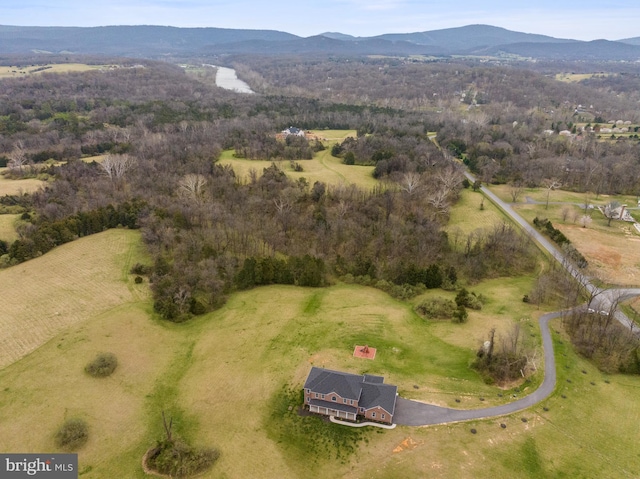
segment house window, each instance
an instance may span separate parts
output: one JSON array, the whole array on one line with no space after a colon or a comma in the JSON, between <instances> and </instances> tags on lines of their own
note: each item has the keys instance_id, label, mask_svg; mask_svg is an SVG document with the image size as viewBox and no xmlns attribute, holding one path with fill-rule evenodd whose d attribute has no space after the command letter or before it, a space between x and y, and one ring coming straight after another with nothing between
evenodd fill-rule
<instances>
[{"instance_id":1,"label":"house window","mask_svg":"<svg viewBox=\"0 0 640 479\"><path fill-rule=\"evenodd\" d=\"M374 418L376 417L376 413L374 412L373 411L371 415L373 419Z\"/></svg>"},{"instance_id":2,"label":"house window","mask_svg":"<svg viewBox=\"0 0 640 479\"><path fill-rule=\"evenodd\" d=\"M315 398L318 398L319 397L319 393L316 392L315 394Z\"/></svg>"},{"instance_id":3,"label":"house window","mask_svg":"<svg viewBox=\"0 0 640 479\"><path fill-rule=\"evenodd\" d=\"M385 414L382 414L381 417L381 419L385 419L386 415L385 417Z\"/></svg>"},{"instance_id":4,"label":"house window","mask_svg":"<svg viewBox=\"0 0 640 479\"><path fill-rule=\"evenodd\" d=\"M345 397L343 400L344 405L345 404L347 404L347 400Z\"/></svg>"},{"instance_id":5,"label":"house window","mask_svg":"<svg viewBox=\"0 0 640 479\"><path fill-rule=\"evenodd\" d=\"M336 396L332 396L332 400L333 402L337 402L337 398Z\"/></svg>"},{"instance_id":6,"label":"house window","mask_svg":"<svg viewBox=\"0 0 640 479\"><path fill-rule=\"evenodd\" d=\"M321 394L321 399L325 399L325 395L323 394Z\"/></svg>"}]
</instances>

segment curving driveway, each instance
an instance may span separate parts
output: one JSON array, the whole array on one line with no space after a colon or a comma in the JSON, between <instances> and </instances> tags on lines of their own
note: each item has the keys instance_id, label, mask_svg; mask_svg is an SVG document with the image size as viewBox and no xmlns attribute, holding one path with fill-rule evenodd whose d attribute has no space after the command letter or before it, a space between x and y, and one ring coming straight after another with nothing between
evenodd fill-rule
<instances>
[{"instance_id":1,"label":"curving driveway","mask_svg":"<svg viewBox=\"0 0 640 479\"><path fill-rule=\"evenodd\" d=\"M508 404L480 409L462 410L437 406L398 397L393 422L398 425L415 426L433 425L494 417L510 414L530 407L537 404L546 398L553 392L556 382L556 367L551 334L549 328L549 321L562 315L563 311L544 314L539 320L542 337L545 365L545 372L543 382L537 390L523 398ZM508 204L496 196L493 192L482 186L480 190L517 223L557 260L564 266L571 275L582 283L593 297L597 297L597 304L592 305L598 309L608 311L614 301L640 295L640 289L613 289L604 291L600 290L594 285L576 268L571 265L550 241L529 224ZM624 326L633 331L634 324L622 311L616 311L614 317ZM471 182L476 181L472 174L464 173Z\"/></svg>"},{"instance_id":2,"label":"curving driveway","mask_svg":"<svg viewBox=\"0 0 640 479\"><path fill-rule=\"evenodd\" d=\"M431 405L398 397L393 422L399 425L416 426L432 425L486 418L510 414L532 406L546 398L553 392L556 382L556 376L555 359L552 340L549 328L549 321L561 315L563 312L554 312L543 315L539 320L542 336L545 365L545 373L543 382L539 388L527 396L511 403L487 408L470 410L460 410Z\"/></svg>"}]
</instances>

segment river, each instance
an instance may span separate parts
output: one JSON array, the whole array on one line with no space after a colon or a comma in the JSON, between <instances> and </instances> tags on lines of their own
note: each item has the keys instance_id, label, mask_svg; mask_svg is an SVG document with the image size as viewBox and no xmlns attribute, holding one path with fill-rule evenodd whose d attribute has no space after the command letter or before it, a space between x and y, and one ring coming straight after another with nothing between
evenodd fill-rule
<instances>
[{"instance_id":1,"label":"river","mask_svg":"<svg viewBox=\"0 0 640 479\"><path fill-rule=\"evenodd\" d=\"M237 77L235 69L224 67L217 67L213 65L204 65L217 68L216 79L216 85L219 87L241 93L254 94L255 92L251 90L248 84L241 80Z\"/></svg>"}]
</instances>

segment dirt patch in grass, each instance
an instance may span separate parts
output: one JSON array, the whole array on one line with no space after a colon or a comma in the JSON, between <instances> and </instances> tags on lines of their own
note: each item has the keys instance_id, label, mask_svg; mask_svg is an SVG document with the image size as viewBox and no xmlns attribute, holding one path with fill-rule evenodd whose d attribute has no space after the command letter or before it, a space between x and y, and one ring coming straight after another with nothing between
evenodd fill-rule
<instances>
[{"instance_id":1,"label":"dirt patch in grass","mask_svg":"<svg viewBox=\"0 0 640 479\"><path fill-rule=\"evenodd\" d=\"M585 257L591 266L605 281L615 284L634 286L640 285L640 246L635 235L615 234L593 229L570 225L556 225L571 241L574 245ZM615 228L616 224L612 223L611 228Z\"/></svg>"}]
</instances>

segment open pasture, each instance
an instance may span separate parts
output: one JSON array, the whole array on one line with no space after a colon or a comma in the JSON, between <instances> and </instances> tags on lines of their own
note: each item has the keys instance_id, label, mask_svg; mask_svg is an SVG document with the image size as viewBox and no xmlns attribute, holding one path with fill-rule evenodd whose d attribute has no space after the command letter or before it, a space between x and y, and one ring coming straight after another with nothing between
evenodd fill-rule
<instances>
[{"instance_id":1,"label":"open pasture","mask_svg":"<svg viewBox=\"0 0 640 479\"><path fill-rule=\"evenodd\" d=\"M605 77L611 75L607 73L559 73L555 75L555 79L562 82L571 83L575 83L592 78L597 77Z\"/></svg>"},{"instance_id":2,"label":"open pasture","mask_svg":"<svg viewBox=\"0 0 640 479\"><path fill-rule=\"evenodd\" d=\"M597 196L593 193L584 193L568 191L560 189L549 190L545 188L523 188L516 203L520 204L528 202L527 197L532 202L541 204L542 209L545 209L547 198L547 194L549 194L549 206L559 203L566 203L570 205L583 205L587 202L592 205L603 205L613 201L617 201L622 204L628 204L631 208L637 204L637 197L629 195L609 196L611 195L599 195ZM490 190L505 202L514 202L511 193L511 185L489 185Z\"/></svg>"},{"instance_id":3,"label":"open pasture","mask_svg":"<svg viewBox=\"0 0 640 479\"><path fill-rule=\"evenodd\" d=\"M331 145L344 140L347 136L355 136L355 130L319 130L310 132L320 137L327 148L323 151L317 152L312 160L298 160L297 162L304 170L300 172L296 172L289 161L280 160L274 162L290 177L295 180L303 178L311 185L318 181L333 185L347 185L354 184L365 189L371 189L380 184L372 175L374 166L344 165L342 159L333 157L330 152ZM222 152L219 163L223 165L231 165L238 176L244 181L248 181L249 174L252 169L260 176L264 168L268 168L274 161L258 160L251 160L234 158L232 149Z\"/></svg>"},{"instance_id":4,"label":"open pasture","mask_svg":"<svg viewBox=\"0 0 640 479\"><path fill-rule=\"evenodd\" d=\"M535 217L550 219L554 226L561 231L586 258L593 273L607 283L625 286L640 286L640 236L631 223L614 220L607 226L608 220L598 211L590 209L591 223L585 228L580 225L580 218L584 215L584 210L575 206L569 206L570 210L567 220L563 220L563 205L550 205L547 210L544 205L521 204L515 208L530 224ZM640 216L637 212L633 212L636 216Z\"/></svg>"},{"instance_id":5,"label":"open pasture","mask_svg":"<svg viewBox=\"0 0 640 479\"><path fill-rule=\"evenodd\" d=\"M132 265L142 257L139 232L115 229L62 245L46 255L0 271L0 281L3 297L0 318L0 329L3 333L0 339L0 369L25 356L70 327L77 326L94 317L120 305L147 298L146 288L134 284L128 273Z\"/></svg>"},{"instance_id":6,"label":"open pasture","mask_svg":"<svg viewBox=\"0 0 640 479\"><path fill-rule=\"evenodd\" d=\"M8 243L15 241L18 237L15 227L15 223L20 216L16 214L0 214L0 240L6 241Z\"/></svg>"},{"instance_id":7,"label":"open pasture","mask_svg":"<svg viewBox=\"0 0 640 479\"><path fill-rule=\"evenodd\" d=\"M90 65L78 63L65 63L63 64L36 64L26 65L0 66L0 79L5 78L14 78L45 73L60 73L79 72L103 69L108 66L102 65Z\"/></svg>"},{"instance_id":8,"label":"open pasture","mask_svg":"<svg viewBox=\"0 0 640 479\"><path fill-rule=\"evenodd\" d=\"M635 205L637 200L631 196L610 197L602 194L596 200L594 195L588 195L560 190L551 191L549 206L546 206L546 189L525 189L518 203L513 206L523 218L532 223L535 217L549 219L557 229L561 231L586 258L592 271L607 283L628 286L640 286L640 236L631 223L615 220L608 226L608 221L601 212L594 208L588 210L591 221L586 228L581 225L581 219L584 214L584 203L603 205L614 200L624 204ZM506 201L511 201L508 185L491 186L491 190ZM640 221L640 210L631 210L631 214ZM538 203L524 202L526 195Z\"/></svg>"},{"instance_id":9,"label":"open pasture","mask_svg":"<svg viewBox=\"0 0 640 479\"><path fill-rule=\"evenodd\" d=\"M640 378L604 375L572 352L565 337L555 334L558 380L557 391L541 405L508 417L424 428L399 427L390 431L364 429L353 451L336 459L334 448L316 434L346 434L340 425L324 425L316 418L302 418L285 408L287 430L281 428L274 406L283 396L283 387L300 388L311 365L384 375L387 382L398 385L401 395L457 407L477 408L505 400L515 390L505 391L483 384L468 366L474 351L450 343L457 330L462 334L474 323L432 325L414 316L407 306L374 289L353 285L340 285L324 289L271 286L235 294L222 309L179 326L150 320L149 307L142 304L117 307L59 335L37 351L0 372L0 424L7 433L0 438L0 449L8 451L51 450L53 430L67 417L82 417L90 423L91 440L80 452L80 470L89 478L129 477L143 479L139 457L161 436L160 410L167 410L175 420L175 429L193 443L220 448L221 460L202 478L262 476L287 479L304 477L393 478L400 469L404 477L473 478L489 473L496 477L631 477L640 474L640 459L633 451L637 421L640 417L635 396ZM81 370L97 351L114 351L121 365L111 377L96 381ZM379 348L375 361L353 358L353 344L366 343ZM477 286L500 295L509 289L494 283ZM501 308L494 297L483 314L495 315ZM505 318L523 313L509 310ZM512 287L520 295L521 284Z\"/></svg>"},{"instance_id":10,"label":"open pasture","mask_svg":"<svg viewBox=\"0 0 640 479\"><path fill-rule=\"evenodd\" d=\"M0 196L9 195L19 195L27 193L32 193L42 187L46 182L35 178L19 179L9 179L2 175L0 175Z\"/></svg>"}]
</instances>

